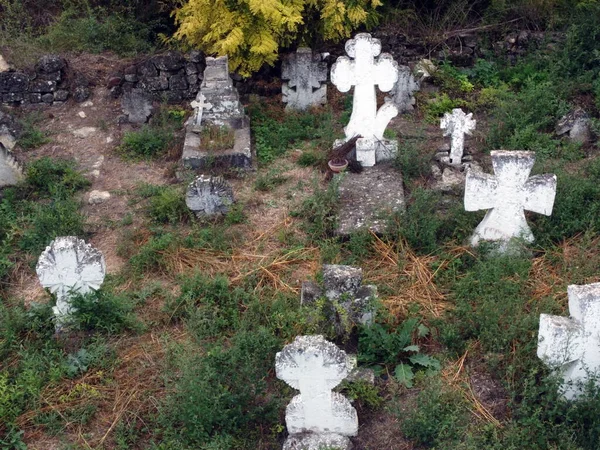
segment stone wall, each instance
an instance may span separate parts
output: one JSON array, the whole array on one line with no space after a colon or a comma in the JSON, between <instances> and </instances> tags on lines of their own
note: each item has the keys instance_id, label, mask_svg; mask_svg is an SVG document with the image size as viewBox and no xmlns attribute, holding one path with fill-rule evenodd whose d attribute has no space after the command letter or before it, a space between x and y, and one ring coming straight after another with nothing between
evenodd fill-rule
<instances>
[{"instance_id":1,"label":"stone wall","mask_svg":"<svg viewBox=\"0 0 600 450\"><path fill-rule=\"evenodd\" d=\"M88 81L83 75L69 71L66 60L56 55L44 55L32 69L19 71L10 70L0 73L0 102L13 105L24 104L37 104L41 103L48 104L64 103L67 99L71 97L80 102L86 100L90 94Z\"/></svg>"},{"instance_id":2,"label":"stone wall","mask_svg":"<svg viewBox=\"0 0 600 450\"><path fill-rule=\"evenodd\" d=\"M108 86L115 98L126 92L136 89L141 89L151 95L153 99L173 103L194 99L199 90L205 66L205 57L200 51L192 51L187 56L175 51L164 54L156 55L125 68L111 77L108 82Z\"/></svg>"}]
</instances>

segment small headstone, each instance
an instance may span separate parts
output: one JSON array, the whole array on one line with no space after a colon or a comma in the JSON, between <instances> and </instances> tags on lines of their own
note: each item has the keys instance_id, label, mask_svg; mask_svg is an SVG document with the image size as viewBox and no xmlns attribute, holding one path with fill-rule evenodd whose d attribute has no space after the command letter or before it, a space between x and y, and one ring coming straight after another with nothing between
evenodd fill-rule
<instances>
[{"instance_id":1,"label":"small headstone","mask_svg":"<svg viewBox=\"0 0 600 450\"><path fill-rule=\"evenodd\" d=\"M398 79L391 91L391 100L396 106L399 112L401 113L413 111L416 101L414 96L414 92L419 91L420 87L413 75L409 66L399 66Z\"/></svg>"},{"instance_id":2,"label":"small headstone","mask_svg":"<svg viewBox=\"0 0 600 450\"><path fill-rule=\"evenodd\" d=\"M327 341L320 335L296 337L295 341L276 354L275 365L277 377L299 391L286 408L286 425L290 435L283 449L330 448L333 444L336 448L345 449L350 448L349 436L356 436L358 431L358 419L356 411L344 396L332 391L354 368L352 361L345 353L332 343Z\"/></svg>"},{"instance_id":3,"label":"small headstone","mask_svg":"<svg viewBox=\"0 0 600 450\"><path fill-rule=\"evenodd\" d=\"M141 124L146 123L153 110L152 100L148 94L142 89L135 88L130 91L123 94L121 101L121 105L123 112L127 116L130 123L134 123Z\"/></svg>"},{"instance_id":4,"label":"small headstone","mask_svg":"<svg viewBox=\"0 0 600 450\"><path fill-rule=\"evenodd\" d=\"M287 103L286 110L304 110L312 106L322 105L326 103L326 97L327 65L322 59L320 54L314 54L310 48L299 48L285 59L282 65L282 79L287 81L282 84L283 102Z\"/></svg>"},{"instance_id":5,"label":"small headstone","mask_svg":"<svg viewBox=\"0 0 600 450\"><path fill-rule=\"evenodd\" d=\"M546 215L551 215L556 191L557 178L553 173L528 177L535 161L535 153L523 151L492 151L491 156L495 175L480 173L469 170L466 177L464 202L466 211L476 211L484 209L489 209L483 221L479 224L470 240L472 246L477 246L480 240L497 241L501 243L500 251L507 250L506 245L511 239L520 237L529 242L533 242L534 237L526 221L524 211L526 210Z\"/></svg>"},{"instance_id":6,"label":"small headstone","mask_svg":"<svg viewBox=\"0 0 600 450\"><path fill-rule=\"evenodd\" d=\"M39 258L36 268L36 272L42 286L49 289L51 293L56 295L56 305L53 309L56 319L57 329L66 323L72 310L69 300L73 293L85 294L93 290L97 290L103 283L106 271L105 261L102 253L83 240L73 236L56 238L44 251Z\"/></svg>"},{"instance_id":7,"label":"small headstone","mask_svg":"<svg viewBox=\"0 0 600 450\"><path fill-rule=\"evenodd\" d=\"M229 184L220 176L215 177L200 175L188 186L185 202L188 207L196 216L201 218L221 214L226 214L229 210L234 202L233 190Z\"/></svg>"},{"instance_id":8,"label":"small headstone","mask_svg":"<svg viewBox=\"0 0 600 450\"><path fill-rule=\"evenodd\" d=\"M387 92L392 89L398 78L398 65L388 53L381 54L381 42L367 33L358 33L355 38L347 41L345 48L350 58L343 56L339 57L331 70L331 80L341 92L347 92L354 86L353 107L350 121L344 130L347 140L359 135L366 141L357 140L357 146L356 159L365 167L373 166L377 162L376 153L380 142L385 142L383 134L391 119L399 113L397 107L388 100L377 110L376 85L383 92Z\"/></svg>"},{"instance_id":9,"label":"small headstone","mask_svg":"<svg viewBox=\"0 0 600 450\"><path fill-rule=\"evenodd\" d=\"M14 185L23 179L23 172L21 166L7 149L0 142L0 188Z\"/></svg>"},{"instance_id":10,"label":"small headstone","mask_svg":"<svg viewBox=\"0 0 600 450\"><path fill-rule=\"evenodd\" d=\"M600 283L585 285L568 285L569 309L571 318L541 314L540 319L537 355L556 371L564 380L562 389L564 397L570 400L575 399L581 394L580 388L593 376L599 375L600 363Z\"/></svg>"},{"instance_id":11,"label":"small headstone","mask_svg":"<svg viewBox=\"0 0 600 450\"><path fill-rule=\"evenodd\" d=\"M444 136L451 136L450 157L448 162L452 165L461 165L464 149L464 139L465 134L470 135L475 128L476 122L472 117L472 113L466 114L460 108L452 109L452 113L445 113L440 123L440 127L444 132Z\"/></svg>"}]
</instances>

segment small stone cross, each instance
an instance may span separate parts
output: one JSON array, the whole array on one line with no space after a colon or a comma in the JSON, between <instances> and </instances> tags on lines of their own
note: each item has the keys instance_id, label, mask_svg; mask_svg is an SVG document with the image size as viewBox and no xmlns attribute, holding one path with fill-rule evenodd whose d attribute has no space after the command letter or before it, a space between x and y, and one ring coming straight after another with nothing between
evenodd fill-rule
<instances>
[{"instance_id":1,"label":"small stone cross","mask_svg":"<svg viewBox=\"0 0 600 450\"><path fill-rule=\"evenodd\" d=\"M340 394L332 391L350 372L353 368L344 351L340 350L336 345L327 341L320 334L311 336L299 336L276 355L276 375L294 388L300 390L300 395L295 396L286 409L286 425L290 434L309 432L316 433L334 433L346 436L356 436L358 429L358 421L356 411L347 399Z\"/></svg>"},{"instance_id":2,"label":"small stone cross","mask_svg":"<svg viewBox=\"0 0 600 450\"><path fill-rule=\"evenodd\" d=\"M557 178L553 173L528 177L535 161L535 153L523 151L492 151L491 156L495 176L482 173L475 173L469 169L466 177L464 203L466 211L489 210L483 220L476 229L471 239L471 245L476 246L480 240L503 241L507 243L512 238L521 237L529 242L533 242L534 238L525 218L524 209L546 215L551 215L556 191Z\"/></svg>"},{"instance_id":3,"label":"small stone cross","mask_svg":"<svg viewBox=\"0 0 600 450\"><path fill-rule=\"evenodd\" d=\"M440 124L440 128L444 130L444 136L451 136L451 149L449 162L453 165L461 165L464 148L464 135L466 134L470 135L475 128L476 122L472 117L472 113L466 114L460 108L452 109L452 113L445 113Z\"/></svg>"},{"instance_id":4,"label":"small stone cross","mask_svg":"<svg viewBox=\"0 0 600 450\"><path fill-rule=\"evenodd\" d=\"M311 48L298 48L296 52L290 55L283 63L281 78L288 81L282 85L283 101L286 105L286 110L304 110L311 106L318 105L326 103L326 92L327 88L326 84L320 84L327 80L327 64L323 62L320 55L313 55Z\"/></svg>"},{"instance_id":5,"label":"small stone cross","mask_svg":"<svg viewBox=\"0 0 600 450\"><path fill-rule=\"evenodd\" d=\"M568 285L569 311L572 318L541 314L539 328L537 356L559 373L563 379L563 395L569 400L577 398L581 391L578 384L585 383L591 375L598 374L600 367L600 283L585 285Z\"/></svg>"},{"instance_id":6,"label":"small stone cross","mask_svg":"<svg viewBox=\"0 0 600 450\"><path fill-rule=\"evenodd\" d=\"M199 126L201 125L202 116L204 108L209 109L212 107L212 104L206 102L205 96L200 92L197 96L195 100L190 103L190 104L195 111L193 116L192 125Z\"/></svg>"},{"instance_id":7,"label":"small stone cross","mask_svg":"<svg viewBox=\"0 0 600 450\"><path fill-rule=\"evenodd\" d=\"M43 287L48 288L57 298L56 305L53 309L56 318L57 328L64 324L72 310L69 299L74 293L85 294L102 286L106 271L105 261L102 253L83 240L73 236L67 237L59 237L52 241L40 256L36 268L37 275Z\"/></svg>"},{"instance_id":8,"label":"small stone cross","mask_svg":"<svg viewBox=\"0 0 600 450\"><path fill-rule=\"evenodd\" d=\"M379 39L372 38L369 33L358 33L355 38L348 41L345 46L346 52L351 57L340 56L331 68L331 80L341 92L347 92L354 85L353 107L350 121L344 130L347 140L359 134L365 139L383 139L383 134L390 120L398 114L398 109L393 103L387 102L377 111L377 106L375 85L383 92L391 91L398 78L398 65L388 53L381 54L381 43Z\"/></svg>"}]
</instances>

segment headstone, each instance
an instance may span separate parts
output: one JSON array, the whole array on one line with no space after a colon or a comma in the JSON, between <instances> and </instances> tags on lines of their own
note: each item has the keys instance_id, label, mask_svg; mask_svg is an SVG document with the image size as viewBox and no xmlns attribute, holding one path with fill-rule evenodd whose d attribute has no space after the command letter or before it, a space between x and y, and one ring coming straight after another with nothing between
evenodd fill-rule
<instances>
[{"instance_id":1,"label":"headstone","mask_svg":"<svg viewBox=\"0 0 600 450\"><path fill-rule=\"evenodd\" d=\"M388 100L377 110L376 85L383 92L387 92L392 89L398 78L398 65L388 53L381 54L381 42L367 33L358 33L355 38L347 41L345 48L350 58L343 56L338 58L331 71L331 80L341 92L347 92L354 86L353 108L350 121L344 130L347 140L359 135L363 137L357 141L356 150L356 159L365 167L373 166L378 160L377 155L381 153L381 159L390 159L397 150L397 145L383 138L383 134L391 119L399 113L397 107ZM382 142L386 149L380 149Z\"/></svg>"},{"instance_id":2,"label":"headstone","mask_svg":"<svg viewBox=\"0 0 600 450\"><path fill-rule=\"evenodd\" d=\"M444 132L444 136L451 136L450 156L449 163L453 165L461 165L464 149L464 139L465 134L470 135L475 128L476 122L472 117L472 113L466 114L460 108L452 109L452 113L445 113L440 123L440 127Z\"/></svg>"},{"instance_id":3,"label":"headstone","mask_svg":"<svg viewBox=\"0 0 600 450\"><path fill-rule=\"evenodd\" d=\"M200 175L188 186L185 202L188 207L199 218L223 214L228 212L234 202L233 190L229 184L220 176L215 177Z\"/></svg>"},{"instance_id":4,"label":"headstone","mask_svg":"<svg viewBox=\"0 0 600 450\"><path fill-rule=\"evenodd\" d=\"M320 54L314 54L310 48L298 48L298 49L284 60L282 66L282 79L287 81L282 84L283 102L287 103L286 110L304 110L310 107L325 104L326 100L327 87L325 83L327 80L327 65L322 59Z\"/></svg>"},{"instance_id":5,"label":"headstone","mask_svg":"<svg viewBox=\"0 0 600 450\"><path fill-rule=\"evenodd\" d=\"M56 305L53 309L56 319L58 329L67 322L72 309L69 300L73 293L85 294L98 289L103 283L106 271L105 261L102 253L83 240L73 236L55 238L44 251L39 258L36 268L37 275L43 287L48 288L50 292L56 295Z\"/></svg>"},{"instance_id":6,"label":"headstone","mask_svg":"<svg viewBox=\"0 0 600 450\"><path fill-rule=\"evenodd\" d=\"M21 167L9 151L0 142L0 188L14 185L23 179L23 172Z\"/></svg>"},{"instance_id":7,"label":"headstone","mask_svg":"<svg viewBox=\"0 0 600 450\"><path fill-rule=\"evenodd\" d=\"M418 82L415 79L409 66L399 66L398 79L391 91L391 100L396 106L399 112L401 113L413 111L416 101L414 96L414 92L419 91L420 87Z\"/></svg>"},{"instance_id":8,"label":"headstone","mask_svg":"<svg viewBox=\"0 0 600 450\"><path fill-rule=\"evenodd\" d=\"M599 375L600 363L600 283L585 285L568 285L569 311L572 318L541 314L540 319L537 355L556 371L564 380L562 388L563 394L569 400L577 398L581 393L580 389L591 377Z\"/></svg>"},{"instance_id":9,"label":"headstone","mask_svg":"<svg viewBox=\"0 0 600 450\"><path fill-rule=\"evenodd\" d=\"M349 436L356 436L358 431L358 419L356 411L344 396L332 391L353 370L353 363L342 350L332 343L327 341L320 334L311 336L297 336L294 342L284 347L282 351L277 353L275 362L276 376L301 393L292 399L286 410L286 425L290 436L283 449L331 448L333 441L336 448L345 449L350 448Z\"/></svg>"},{"instance_id":10,"label":"headstone","mask_svg":"<svg viewBox=\"0 0 600 450\"><path fill-rule=\"evenodd\" d=\"M491 151L491 157L495 175L479 173L469 170L466 177L464 202L466 211L476 211L484 209L489 209L485 217L476 229L470 241L473 246L477 246L480 240L497 241L501 243L499 250L503 251L507 250L506 245L513 238L521 237L529 242L533 242L534 238L525 218L524 211L526 210L546 215L551 215L556 191L557 178L553 173L528 177L535 161L535 153L523 151Z\"/></svg>"},{"instance_id":11,"label":"headstone","mask_svg":"<svg viewBox=\"0 0 600 450\"><path fill-rule=\"evenodd\" d=\"M134 123L141 124L146 123L153 111L152 100L148 94L143 89L136 88L123 94L121 101L121 106L124 114L126 114L130 123Z\"/></svg>"}]
</instances>

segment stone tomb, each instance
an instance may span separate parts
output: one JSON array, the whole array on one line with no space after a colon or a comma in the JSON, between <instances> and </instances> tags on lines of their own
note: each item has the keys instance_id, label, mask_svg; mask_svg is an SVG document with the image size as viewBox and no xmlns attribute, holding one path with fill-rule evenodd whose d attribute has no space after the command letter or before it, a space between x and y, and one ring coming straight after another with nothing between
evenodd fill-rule
<instances>
[{"instance_id":1,"label":"stone tomb","mask_svg":"<svg viewBox=\"0 0 600 450\"><path fill-rule=\"evenodd\" d=\"M276 355L275 364L276 376L301 392L291 400L287 407L285 420L289 436L283 447L284 450L317 450L323 448L350 449L351 444L347 436L356 436L358 431L358 419L356 411L344 396L331 391L348 376L354 367L353 360L347 357L346 353L320 335L299 336Z\"/></svg>"},{"instance_id":2,"label":"stone tomb","mask_svg":"<svg viewBox=\"0 0 600 450\"><path fill-rule=\"evenodd\" d=\"M569 310L571 318L551 315L541 314L540 318L537 355L547 364L557 371L564 381L562 388L563 395L569 400L577 398L581 393L580 389L592 375L597 375L600 368L600 283L585 285L568 285Z\"/></svg>"},{"instance_id":3,"label":"stone tomb","mask_svg":"<svg viewBox=\"0 0 600 450\"><path fill-rule=\"evenodd\" d=\"M482 240L500 242L499 251L507 251L509 242L513 238L522 238L529 242L533 242L534 237L523 212L527 210L546 215L551 215L556 191L557 178L553 173L528 177L535 161L535 153L523 151L492 151L491 156L495 175L474 172L469 170L466 177L464 203L466 211L489 210L483 220L478 226L470 240L471 245L476 246Z\"/></svg>"},{"instance_id":4,"label":"stone tomb","mask_svg":"<svg viewBox=\"0 0 600 450\"><path fill-rule=\"evenodd\" d=\"M398 114L398 109L389 99L377 110L376 85L383 93L391 90L398 79L398 65L388 53L381 54L381 43L379 39L372 38L369 33L360 33L346 43L345 48L350 58L343 56L339 57L331 69L331 80L341 92L347 92L354 86L353 108L350 120L345 129L345 141L358 135L362 137L356 142L356 159L365 167L374 166L377 162L392 159L398 151L398 141L384 139L383 134L391 119ZM342 142L335 142L334 147L338 146Z\"/></svg>"},{"instance_id":5,"label":"stone tomb","mask_svg":"<svg viewBox=\"0 0 600 450\"><path fill-rule=\"evenodd\" d=\"M451 136L450 153L448 163L455 166L461 166L464 150L464 145L465 135L470 135L475 128L476 122L472 117L472 113L466 114L460 108L452 109L452 113L445 113L440 123L440 127L444 132L444 136Z\"/></svg>"},{"instance_id":6,"label":"stone tomb","mask_svg":"<svg viewBox=\"0 0 600 450\"><path fill-rule=\"evenodd\" d=\"M286 104L286 110L305 110L311 107L325 104L327 100L327 86L325 82L327 81L327 64L322 59L321 54L314 54L310 48L298 48L296 52L289 55L282 63L282 79L287 81L282 84L282 100Z\"/></svg>"},{"instance_id":7,"label":"stone tomb","mask_svg":"<svg viewBox=\"0 0 600 450\"><path fill-rule=\"evenodd\" d=\"M194 109L194 114L186 124L186 131L182 159L184 166L196 169L208 168L216 166L225 167L251 168L252 160L249 120L239 99L239 95L229 75L228 62L227 56L215 58L206 57L206 66L202 83L195 101L191 104ZM202 143L203 131L212 127L222 129L226 135L230 131L233 135L233 143L230 148L209 149L208 143Z\"/></svg>"},{"instance_id":8,"label":"stone tomb","mask_svg":"<svg viewBox=\"0 0 600 450\"><path fill-rule=\"evenodd\" d=\"M103 283L106 271L106 265L102 253L83 240L73 236L55 238L39 257L36 267L36 272L43 287L49 289L51 293L56 294L56 304L53 308L56 319L57 329L68 323L68 318L72 310L69 300L74 293L85 294L98 289Z\"/></svg>"},{"instance_id":9,"label":"stone tomb","mask_svg":"<svg viewBox=\"0 0 600 450\"><path fill-rule=\"evenodd\" d=\"M234 202L233 190L229 184L220 176L215 177L200 175L189 185L186 194L186 204L191 211L199 218L204 218L220 214L224 214L228 212Z\"/></svg>"}]
</instances>

